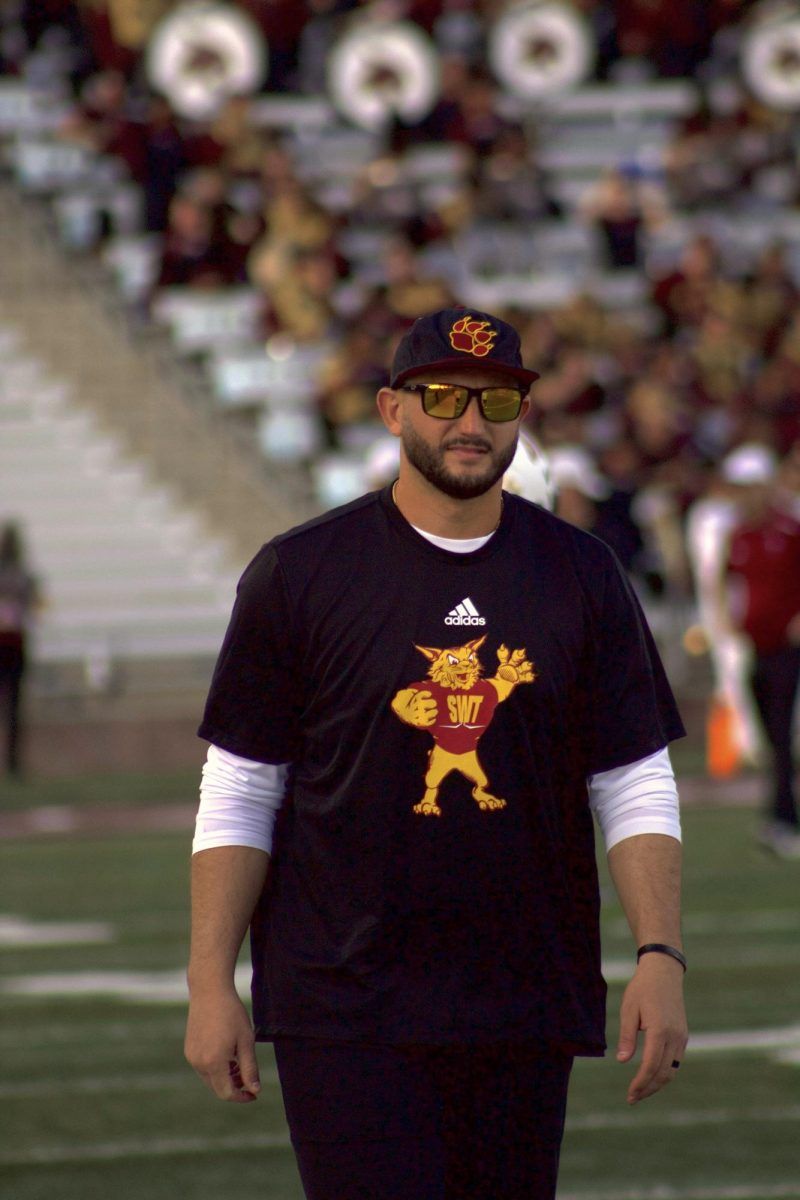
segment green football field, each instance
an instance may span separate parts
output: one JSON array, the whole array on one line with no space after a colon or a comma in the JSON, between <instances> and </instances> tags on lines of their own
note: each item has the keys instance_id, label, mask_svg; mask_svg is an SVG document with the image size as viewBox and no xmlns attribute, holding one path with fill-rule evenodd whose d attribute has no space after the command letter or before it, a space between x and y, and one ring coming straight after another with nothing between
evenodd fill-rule
<instances>
[{"instance_id":1,"label":"green football field","mask_svg":"<svg viewBox=\"0 0 800 1200\"><path fill-rule=\"evenodd\" d=\"M289 1145L269 1047L260 1048L264 1091L257 1105L225 1106L207 1093L182 1060L189 831L177 833L50 834L7 838L0 843L0 1191L1 1200L218 1200L236 1195L271 1200L300 1200L301 1193ZM579 1061L574 1072L561 1178L562 1200L764 1200L800 1196L800 863L778 862L754 846L755 813L747 808L686 809L685 935L690 964L687 986L693 1040L680 1075L669 1089L632 1110L624 1100L630 1070L612 1059ZM632 963L632 946L619 908L605 884L604 952L610 984L609 1041L613 1047L621 982ZM145 807L167 791L174 802L185 781L172 778L163 785L127 780L123 797L140 794ZM38 803L74 803L79 787L39 784L27 795ZM93 804L113 795L96 784L83 793ZM12 799L18 809L26 803L23 788Z\"/></svg>"}]
</instances>

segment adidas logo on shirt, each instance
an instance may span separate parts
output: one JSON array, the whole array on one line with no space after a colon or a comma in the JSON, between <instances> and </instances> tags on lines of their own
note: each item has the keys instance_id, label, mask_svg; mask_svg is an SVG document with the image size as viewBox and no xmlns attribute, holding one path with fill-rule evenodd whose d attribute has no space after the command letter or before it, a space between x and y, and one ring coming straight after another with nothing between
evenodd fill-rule
<instances>
[{"instance_id":1,"label":"adidas logo on shirt","mask_svg":"<svg viewBox=\"0 0 800 1200\"><path fill-rule=\"evenodd\" d=\"M450 625L462 626L467 625L486 625L486 619L480 616L475 606L468 596L454 608L445 619L445 624Z\"/></svg>"}]
</instances>

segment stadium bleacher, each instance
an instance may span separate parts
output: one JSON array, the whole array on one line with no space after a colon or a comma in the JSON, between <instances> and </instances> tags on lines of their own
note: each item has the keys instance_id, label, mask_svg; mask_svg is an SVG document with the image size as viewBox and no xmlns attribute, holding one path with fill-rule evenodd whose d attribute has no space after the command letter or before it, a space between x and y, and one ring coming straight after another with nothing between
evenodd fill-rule
<instances>
[{"instance_id":1,"label":"stadium bleacher","mask_svg":"<svg viewBox=\"0 0 800 1200\"><path fill-rule=\"evenodd\" d=\"M109 673L120 660L191 655L209 658L215 654L227 621L234 578L226 561L225 546L201 528L196 516L149 476L146 464L128 459L119 441L100 429L92 413L76 404L67 381L49 376L42 362L29 355L13 326L0 326L0 510L14 513L25 529L34 570L43 578L44 606L38 620L33 650L37 661L47 665L78 662L97 674L102 661ZM86 683L101 687L102 679L95 673Z\"/></svg>"}]
</instances>

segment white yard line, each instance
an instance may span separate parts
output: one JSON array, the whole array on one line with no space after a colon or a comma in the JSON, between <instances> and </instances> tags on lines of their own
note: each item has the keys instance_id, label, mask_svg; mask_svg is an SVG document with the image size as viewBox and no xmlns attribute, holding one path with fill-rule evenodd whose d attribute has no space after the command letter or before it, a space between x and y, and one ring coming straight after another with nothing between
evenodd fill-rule
<instances>
[{"instance_id":1,"label":"white yard line","mask_svg":"<svg viewBox=\"0 0 800 1200\"><path fill-rule=\"evenodd\" d=\"M718 948L700 953L693 954L690 960L690 967L693 972L734 968L773 967L791 967L800 966L800 937L793 942L785 941L771 945L758 946L753 944ZM602 969L606 981L610 983L625 982L630 979L635 968L635 953L623 958L609 958L603 960Z\"/></svg>"},{"instance_id":2,"label":"white yard line","mask_svg":"<svg viewBox=\"0 0 800 1200\"><path fill-rule=\"evenodd\" d=\"M122 999L140 1001L181 1001L187 998L185 972L179 970L165 971L109 971L54 972L9 976L0 983L0 991L7 995L26 996L116 996Z\"/></svg>"},{"instance_id":3,"label":"white yard line","mask_svg":"<svg viewBox=\"0 0 800 1200\"><path fill-rule=\"evenodd\" d=\"M37 921L10 914L0 914L0 949L68 945L100 944L113 942L117 936L111 923L96 921Z\"/></svg>"},{"instance_id":4,"label":"white yard line","mask_svg":"<svg viewBox=\"0 0 800 1200\"><path fill-rule=\"evenodd\" d=\"M709 911L683 914L682 927L686 933L699 935L706 934L740 936L744 933L759 933L793 931L800 932L800 914L797 909L774 909L748 912L724 913ZM626 921L622 917L609 922L608 933L614 937L630 938L630 931Z\"/></svg>"},{"instance_id":5,"label":"white yard line","mask_svg":"<svg viewBox=\"0 0 800 1200\"><path fill-rule=\"evenodd\" d=\"M32 1081L6 1082L0 1084L0 1101L44 1098L117 1091L157 1091L192 1084L186 1073L163 1074L75 1078L44 1079Z\"/></svg>"},{"instance_id":6,"label":"white yard line","mask_svg":"<svg viewBox=\"0 0 800 1200\"><path fill-rule=\"evenodd\" d=\"M0 950L4 947L22 948L47 945L113 942L118 934L111 923L99 921L57 921L37 920L13 914L0 914ZM703 912L685 915L682 923L685 933L698 935L711 934L741 937L744 933L800 932L800 915L797 910L778 909L759 912L728 914ZM151 927L163 932L164 919L141 917L126 921L126 927L140 930ZM608 934L614 938L629 938L630 932L624 919L617 919L609 923ZM618 965L617 960L611 960L611 966L616 969ZM631 968L630 960L625 960L629 972Z\"/></svg>"},{"instance_id":7,"label":"white yard line","mask_svg":"<svg viewBox=\"0 0 800 1200\"><path fill-rule=\"evenodd\" d=\"M114 996L122 1000L140 1002L185 1002L188 998L184 969L163 971L121 971L117 970L34 973L8 976L0 981L0 993L9 996ZM784 965L800 962L800 950L792 946L744 950L740 953L721 951L712 958L707 956L693 964L693 969L718 966L745 966ZM602 967L605 979L610 983L626 982L631 978L635 964L631 958L604 960ZM236 971L236 985L241 995L249 996L251 968L243 964Z\"/></svg>"},{"instance_id":8,"label":"white yard line","mask_svg":"<svg viewBox=\"0 0 800 1200\"><path fill-rule=\"evenodd\" d=\"M701 1033L690 1035L688 1054L745 1050L792 1050L800 1047L800 1023L788 1026L770 1028Z\"/></svg>"},{"instance_id":9,"label":"white yard line","mask_svg":"<svg viewBox=\"0 0 800 1200\"><path fill-rule=\"evenodd\" d=\"M137 1044L181 1040L185 1029L185 1017L178 1011L165 1018L163 1011L144 1022L133 1022L119 1019L116 1014L98 1014L89 1022L52 1023L43 1025L36 1030L36 1048L82 1046L86 1041L108 1043L125 1043L134 1040ZM23 1036L18 1028L0 1029L0 1053L19 1050Z\"/></svg>"},{"instance_id":10,"label":"white yard line","mask_svg":"<svg viewBox=\"0 0 800 1200\"><path fill-rule=\"evenodd\" d=\"M185 969L165 971L100 971L54 972L9 976L0 981L0 993L15 996L114 996L124 1000L140 1002L186 1002L188 998ZM235 979L238 990L245 996L249 994L251 973L249 966L237 967Z\"/></svg>"},{"instance_id":11,"label":"white yard line","mask_svg":"<svg viewBox=\"0 0 800 1200\"><path fill-rule=\"evenodd\" d=\"M10 1153L0 1156L0 1167L13 1167L85 1162L111 1161L130 1158L149 1158L194 1155L202 1153L225 1153L230 1151L288 1148L290 1144L288 1133L242 1135L214 1138L187 1137L165 1138L134 1138L79 1146L73 1143L61 1145L44 1145L17 1153Z\"/></svg>"},{"instance_id":12,"label":"white yard line","mask_svg":"<svg viewBox=\"0 0 800 1200\"><path fill-rule=\"evenodd\" d=\"M794 1122L800 1120L800 1106L785 1106L778 1108L750 1109L666 1110L647 1110L629 1114L625 1112L613 1113L590 1113L567 1118L567 1129L583 1132L604 1131L615 1129L652 1127L657 1128L670 1127L674 1128L723 1125L739 1123L768 1123Z\"/></svg>"},{"instance_id":13,"label":"white yard line","mask_svg":"<svg viewBox=\"0 0 800 1200\"><path fill-rule=\"evenodd\" d=\"M83 1094L120 1092L157 1091L192 1088L200 1085L188 1064L186 1070L164 1073L97 1076L78 1078L73 1077L53 1078L0 1084L0 1101L5 1100L35 1099ZM260 1073L261 1083L278 1085L277 1070L270 1068L261 1068Z\"/></svg>"}]
</instances>

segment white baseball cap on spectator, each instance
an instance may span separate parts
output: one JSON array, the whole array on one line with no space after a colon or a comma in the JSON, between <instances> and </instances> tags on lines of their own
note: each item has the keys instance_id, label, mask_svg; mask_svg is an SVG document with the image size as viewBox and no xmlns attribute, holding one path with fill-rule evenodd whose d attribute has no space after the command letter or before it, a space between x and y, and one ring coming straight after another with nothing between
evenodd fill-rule
<instances>
[{"instance_id":1,"label":"white baseball cap on spectator","mask_svg":"<svg viewBox=\"0 0 800 1200\"><path fill-rule=\"evenodd\" d=\"M507 491L521 496L552 511L554 499L554 488L551 478L548 458L541 449L536 441L528 434L520 433L514 459L503 477L503 488Z\"/></svg>"},{"instance_id":2,"label":"white baseball cap on spectator","mask_svg":"<svg viewBox=\"0 0 800 1200\"><path fill-rule=\"evenodd\" d=\"M722 478L729 483L742 486L765 484L772 482L776 475L778 463L777 456L769 447L760 443L744 443L732 451L723 459L721 466Z\"/></svg>"},{"instance_id":3,"label":"white baseball cap on spectator","mask_svg":"<svg viewBox=\"0 0 800 1200\"><path fill-rule=\"evenodd\" d=\"M607 499L611 491L609 483L600 472L592 458L583 448L573 445L554 447L548 454L550 478L556 493L562 488L572 488L591 500L600 501Z\"/></svg>"}]
</instances>

